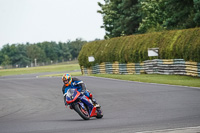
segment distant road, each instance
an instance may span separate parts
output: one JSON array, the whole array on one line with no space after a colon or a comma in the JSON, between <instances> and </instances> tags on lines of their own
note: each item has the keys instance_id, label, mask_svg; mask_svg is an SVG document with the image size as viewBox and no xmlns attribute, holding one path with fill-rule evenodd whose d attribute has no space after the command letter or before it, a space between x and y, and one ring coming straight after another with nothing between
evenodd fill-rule
<instances>
[{"instance_id":1,"label":"distant road","mask_svg":"<svg viewBox=\"0 0 200 133\"><path fill-rule=\"evenodd\" d=\"M141 132L159 130L168 131L165 129L173 129L189 127L196 127L200 126L200 88L184 87L164 85L124 81L100 78L83 76L79 77L81 79L86 83L87 87L102 106L104 113L103 119L98 119L93 118L89 121L85 121L75 112L64 106L61 88L63 84L60 77L47 78L49 77L41 78L36 78L37 75L30 75L0 77L0 133L124 133Z\"/></svg>"}]
</instances>

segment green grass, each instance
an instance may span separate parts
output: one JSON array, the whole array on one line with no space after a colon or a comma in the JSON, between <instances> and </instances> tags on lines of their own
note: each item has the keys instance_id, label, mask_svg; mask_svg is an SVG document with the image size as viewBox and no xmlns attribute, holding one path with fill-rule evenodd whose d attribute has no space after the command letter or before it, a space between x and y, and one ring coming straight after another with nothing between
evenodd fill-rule
<instances>
[{"instance_id":1,"label":"green grass","mask_svg":"<svg viewBox=\"0 0 200 133\"><path fill-rule=\"evenodd\" d=\"M65 64L53 65L45 66L35 67L23 68L7 69L1 69L0 72L0 76L14 75L27 74L35 73L50 72L68 71L76 70L80 70L80 67L78 63L74 64Z\"/></svg>"},{"instance_id":2,"label":"green grass","mask_svg":"<svg viewBox=\"0 0 200 133\"><path fill-rule=\"evenodd\" d=\"M153 74L129 75L125 75L107 74L94 74L90 76L92 76L110 78L117 79L134 81L151 83L168 84L174 85L189 86L196 87L200 87L200 78L196 77L185 76L173 75L159 75ZM14 75L25 74L37 73L48 72L58 72L67 71L80 70L80 67L78 63L73 64L69 63L63 63L61 64L53 65L37 67L24 68L8 69L4 69L0 70L0 76ZM64 73L59 73L61 74L46 75L40 76L42 77L46 77L46 76L50 77L57 76L61 77ZM71 72L73 73L69 73L73 76L81 76L81 72Z\"/></svg>"},{"instance_id":3,"label":"green grass","mask_svg":"<svg viewBox=\"0 0 200 133\"><path fill-rule=\"evenodd\" d=\"M101 77L117 79L123 80L136 81L140 82L155 83L163 84L178 85L185 86L200 87L200 78L196 77L185 76L175 75L163 75L149 74L131 75L122 75L106 74L94 74L90 76L92 76Z\"/></svg>"}]
</instances>

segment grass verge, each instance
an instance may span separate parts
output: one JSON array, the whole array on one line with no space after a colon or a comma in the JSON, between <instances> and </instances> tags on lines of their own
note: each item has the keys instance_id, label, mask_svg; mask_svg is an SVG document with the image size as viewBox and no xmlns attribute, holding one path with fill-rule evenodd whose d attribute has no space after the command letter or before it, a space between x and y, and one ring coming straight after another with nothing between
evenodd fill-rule
<instances>
[{"instance_id":1,"label":"grass verge","mask_svg":"<svg viewBox=\"0 0 200 133\"><path fill-rule=\"evenodd\" d=\"M36 67L22 68L8 69L4 69L0 70L0 76L14 75L27 74L35 73L50 72L68 71L76 70L80 70L80 67L78 63L74 64L64 64L54 65L44 66Z\"/></svg>"},{"instance_id":2,"label":"grass verge","mask_svg":"<svg viewBox=\"0 0 200 133\"><path fill-rule=\"evenodd\" d=\"M90 76L92 76L101 77L117 79L123 80L136 81L141 82L154 83L165 84L176 85L187 86L196 87L200 87L200 78L196 77L185 76L175 75L165 75L149 74L132 75L122 75L106 74L94 74Z\"/></svg>"},{"instance_id":3,"label":"grass verge","mask_svg":"<svg viewBox=\"0 0 200 133\"><path fill-rule=\"evenodd\" d=\"M92 76L110 78L124 80L136 81L141 82L154 83L165 84L176 85L187 86L196 87L200 87L200 78L196 77L185 76L173 75L159 75L153 74L129 75L125 75L107 74L94 74L90 76ZM67 71L80 70L80 67L78 63L73 64L69 63L63 63L61 64L53 65L36 67L24 68L8 69L4 69L0 70L0 76L14 75L25 74L37 73L48 72L58 72ZM65 73L59 73L61 74L44 75L40 77L50 77L57 76L59 77L63 75ZM73 73L69 73L73 76L81 76L81 72L71 72Z\"/></svg>"}]
</instances>

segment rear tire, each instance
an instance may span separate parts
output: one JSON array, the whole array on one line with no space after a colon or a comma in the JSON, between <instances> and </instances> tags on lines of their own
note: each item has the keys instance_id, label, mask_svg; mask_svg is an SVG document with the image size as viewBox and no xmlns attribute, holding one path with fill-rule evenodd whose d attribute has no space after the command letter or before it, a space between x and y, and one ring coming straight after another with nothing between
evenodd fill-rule
<instances>
[{"instance_id":1,"label":"rear tire","mask_svg":"<svg viewBox=\"0 0 200 133\"><path fill-rule=\"evenodd\" d=\"M79 104L75 104L74 106L74 110L85 120L89 120L90 118L90 116L87 109L86 108L84 104L84 106L86 110L83 109Z\"/></svg>"}]
</instances>

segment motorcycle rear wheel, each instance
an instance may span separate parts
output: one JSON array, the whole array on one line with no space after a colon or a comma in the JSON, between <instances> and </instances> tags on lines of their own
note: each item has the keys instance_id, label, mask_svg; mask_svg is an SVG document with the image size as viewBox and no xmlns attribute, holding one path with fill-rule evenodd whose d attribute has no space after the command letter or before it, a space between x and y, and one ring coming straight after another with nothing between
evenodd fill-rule
<instances>
[{"instance_id":1,"label":"motorcycle rear wheel","mask_svg":"<svg viewBox=\"0 0 200 133\"><path fill-rule=\"evenodd\" d=\"M84 106L86 110L83 109L79 104L75 104L74 106L74 110L85 120L89 120L90 118L88 111L85 106L84 104Z\"/></svg>"}]
</instances>

